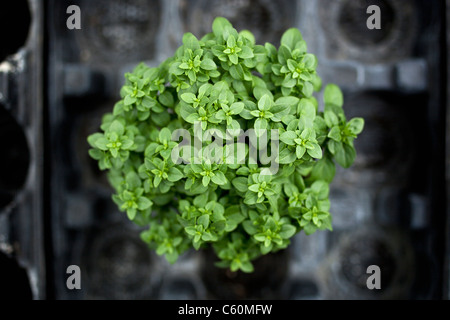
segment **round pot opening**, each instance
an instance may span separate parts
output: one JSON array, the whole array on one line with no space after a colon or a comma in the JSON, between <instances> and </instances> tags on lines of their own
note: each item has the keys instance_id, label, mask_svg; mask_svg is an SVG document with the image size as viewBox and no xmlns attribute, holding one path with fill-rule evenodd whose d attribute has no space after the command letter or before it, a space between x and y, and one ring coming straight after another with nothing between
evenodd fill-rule
<instances>
[{"instance_id":1,"label":"round pot opening","mask_svg":"<svg viewBox=\"0 0 450 320\"><path fill-rule=\"evenodd\" d=\"M160 276L157 271L156 262L147 247L145 243L140 240L138 233L133 230L128 229L122 225L111 226L102 230L97 229L92 231L85 245L86 252L84 257L89 283L89 294L100 299L104 298L109 299L144 299L151 298L154 293L154 282L159 280Z\"/></svg>"},{"instance_id":2,"label":"round pot opening","mask_svg":"<svg viewBox=\"0 0 450 320\"><path fill-rule=\"evenodd\" d=\"M27 140L24 131L17 122L0 103L0 138L2 142L2 155L0 158L0 210L5 207L11 204L15 197L23 187L26 181L28 174L28 170L30 159L30 155Z\"/></svg>"},{"instance_id":3,"label":"round pot opening","mask_svg":"<svg viewBox=\"0 0 450 320\"><path fill-rule=\"evenodd\" d=\"M153 54L154 44L157 31L160 23L161 9L161 5L160 1L152 1L150 6L147 0L130 0L126 1L114 0L102 0L92 1L82 0L80 7L85 8L84 27L85 31L77 34L81 49L83 59L89 62L98 64L124 62L133 62L151 58Z\"/></svg>"},{"instance_id":4,"label":"round pot opening","mask_svg":"<svg viewBox=\"0 0 450 320\"><path fill-rule=\"evenodd\" d=\"M2 44L0 47L0 62L5 60L5 58L17 52L20 48L24 46L28 37L31 21L31 16L27 0L17 0L15 1L2 1L0 5L0 37L2 40Z\"/></svg>"},{"instance_id":5,"label":"round pot opening","mask_svg":"<svg viewBox=\"0 0 450 320\"><path fill-rule=\"evenodd\" d=\"M368 19L370 16L366 11L368 7L366 3L358 1L350 1L348 0L343 2L339 16L339 26L344 37L353 44L359 47L365 48L379 45L388 39L394 29L395 21L397 18L396 13L389 1L383 0L375 0L370 3L376 5L380 10L382 14L380 14L380 23L382 27L379 29L369 29L366 24Z\"/></svg>"},{"instance_id":6,"label":"round pot opening","mask_svg":"<svg viewBox=\"0 0 450 320\"><path fill-rule=\"evenodd\" d=\"M12 258L1 252L0 253L0 270L2 270L0 277L1 288L0 293L0 300L32 300L32 292L29 279L26 270L20 267L18 263Z\"/></svg>"}]
</instances>

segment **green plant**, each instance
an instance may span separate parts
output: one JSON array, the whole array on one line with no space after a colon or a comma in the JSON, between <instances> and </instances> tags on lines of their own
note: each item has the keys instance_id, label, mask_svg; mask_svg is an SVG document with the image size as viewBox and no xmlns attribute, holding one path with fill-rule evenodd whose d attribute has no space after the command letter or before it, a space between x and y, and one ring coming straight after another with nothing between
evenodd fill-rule
<instances>
[{"instance_id":1,"label":"green plant","mask_svg":"<svg viewBox=\"0 0 450 320\"><path fill-rule=\"evenodd\" d=\"M100 132L89 136L90 156L99 162L100 169L108 171L109 180L116 192L113 197L120 210L126 211L128 218L141 226L149 226L140 236L160 255L165 255L169 262L174 263L180 254L192 247L196 249L212 245L220 260L217 265L252 273L253 266L251 261L262 255L286 248L295 234L303 230L307 234L326 229L333 230L328 196L330 183L335 176L335 162L348 169L356 157L353 141L363 129L364 121L360 117L347 121L343 109L343 96L337 85L327 85L323 91L324 108L319 112L319 104L313 94L321 90L321 78L316 74L317 58L309 52L299 30L290 28L283 35L278 49L271 44L257 45L250 31L237 32L225 18L216 18L209 33L199 40L191 33L184 34L183 44L174 55L154 69L140 63L132 73L125 74L126 82L120 93L122 98L114 107L113 112L104 116ZM218 145L206 136L216 134L230 142L248 129L254 129L255 135L231 145ZM264 161L255 152L271 151L270 162ZM177 133L181 128L193 138L183 137L184 147L179 141ZM232 152L236 146L243 152Z\"/></svg>"}]
</instances>

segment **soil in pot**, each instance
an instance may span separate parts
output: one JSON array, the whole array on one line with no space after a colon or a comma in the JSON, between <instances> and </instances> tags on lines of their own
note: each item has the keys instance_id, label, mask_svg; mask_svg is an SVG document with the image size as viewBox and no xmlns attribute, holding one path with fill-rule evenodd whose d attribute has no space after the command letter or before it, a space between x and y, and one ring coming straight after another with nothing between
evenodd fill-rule
<instances>
[{"instance_id":1,"label":"soil in pot","mask_svg":"<svg viewBox=\"0 0 450 320\"><path fill-rule=\"evenodd\" d=\"M253 273L245 273L241 271L233 272L227 269L217 267L213 264L219 260L211 248L202 253L203 258L201 270L201 277L210 297L214 299L282 299L281 288L288 274L289 258L288 250L281 250L276 253L272 253L263 256L253 261L254 269Z\"/></svg>"}]
</instances>

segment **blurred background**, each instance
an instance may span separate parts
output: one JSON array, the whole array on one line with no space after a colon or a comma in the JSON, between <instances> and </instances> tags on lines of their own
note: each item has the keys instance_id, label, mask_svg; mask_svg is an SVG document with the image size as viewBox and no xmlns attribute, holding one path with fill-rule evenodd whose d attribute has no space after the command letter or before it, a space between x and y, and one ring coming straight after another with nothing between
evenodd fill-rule
<instances>
[{"instance_id":1,"label":"blurred background","mask_svg":"<svg viewBox=\"0 0 450 320\"><path fill-rule=\"evenodd\" d=\"M0 203L0 297L32 299L207 299L211 298L256 299L450 299L448 260L450 256L448 195L450 154L446 146L450 141L449 118L445 113L449 107L448 64L450 1L430 0L129 0L18 0L0 2ZM200 37L209 31L216 15L228 18L238 30L250 29L259 43L271 42L277 46L284 30L293 26L300 29L312 53L319 58L319 74L325 83L333 82L341 86L345 95L344 108L349 117L365 117L366 127L355 143L358 154L355 164L344 172L338 169L330 194L334 231L297 236L288 250L257 263L255 273L249 276L215 269L210 252L188 252L173 266L149 250L139 238L139 231L110 201L111 191L104 175L89 157L86 136L98 130L102 114L111 110L118 97L124 74L141 61L156 66L180 45L183 33L189 31ZM381 290L368 290L366 268L373 263L381 268ZM79 265L81 270L81 290L69 290L66 286L68 265ZM381 10L381 30L369 30L366 26L368 5L377 5ZM81 8L81 29L68 30L66 23L71 14L65 12L71 4Z\"/></svg>"}]
</instances>

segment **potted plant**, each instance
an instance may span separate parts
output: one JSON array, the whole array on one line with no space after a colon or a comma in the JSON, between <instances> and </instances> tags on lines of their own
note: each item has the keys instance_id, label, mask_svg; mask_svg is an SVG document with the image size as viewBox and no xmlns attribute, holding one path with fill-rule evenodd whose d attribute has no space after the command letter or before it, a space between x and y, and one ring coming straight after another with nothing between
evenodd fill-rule
<instances>
[{"instance_id":1,"label":"potted plant","mask_svg":"<svg viewBox=\"0 0 450 320\"><path fill-rule=\"evenodd\" d=\"M183 45L176 50L175 54L153 69L142 63L125 75L126 81L120 93L122 98L102 120L101 131L88 137L90 156L98 161L100 169L107 171L109 180L115 191L113 200L129 219L141 226L149 226L140 237L161 255L173 264L186 249L211 247L219 259L218 266L250 273L254 270L253 261L261 256L287 248L292 237L301 231L311 235L317 230L332 229L328 192L335 173L335 162L347 169L356 157L353 141L363 129L364 121L360 117L347 121L343 109L343 96L337 85L329 84L323 90L323 109L313 93L321 91L322 81L316 72L317 58L307 51L307 46L299 30L292 28L283 33L279 49L272 44L256 45L252 32L235 30L227 19L219 17L213 21L212 32L199 39L189 32L183 36Z\"/></svg>"}]
</instances>

